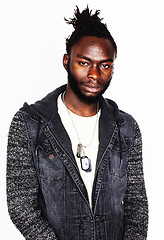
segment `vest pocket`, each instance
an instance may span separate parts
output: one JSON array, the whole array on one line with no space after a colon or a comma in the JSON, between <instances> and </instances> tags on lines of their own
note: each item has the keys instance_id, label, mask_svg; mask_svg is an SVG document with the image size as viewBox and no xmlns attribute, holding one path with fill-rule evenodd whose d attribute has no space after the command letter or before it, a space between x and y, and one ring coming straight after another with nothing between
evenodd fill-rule
<instances>
[{"instance_id":1,"label":"vest pocket","mask_svg":"<svg viewBox=\"0 0 164 240\"><path fill-rule=\"evenodd\" d=\"M128 162L129 153L132 143L133 138L127 138L125 137L120 133L117 137L115 141L111 150L110 157L109 155L110 161L110 174L115 175L113 176L119 177L121 178L125 176L127 172L127 168Z\"/></svg>"},{"instance_id":2,"label":"vest pocket","mask_svg":"<svg viewBox=\"0 0 164 240\"><path fill-rule=\"evenodd\" d=\"M40 178L49 181L54 181L52 182L60 181L65 178L64 169L62 162L60 160L54 151L50 150L45 151L41 146L38 146L37 149L38 164L39 174Z\"/></svg>"}]
</instances>

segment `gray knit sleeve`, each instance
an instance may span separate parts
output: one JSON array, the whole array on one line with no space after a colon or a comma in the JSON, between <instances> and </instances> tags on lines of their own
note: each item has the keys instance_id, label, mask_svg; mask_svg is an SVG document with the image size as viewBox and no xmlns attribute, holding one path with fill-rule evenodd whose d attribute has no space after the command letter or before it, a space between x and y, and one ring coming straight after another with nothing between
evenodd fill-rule
<instances>
[{"instance_id":1,"label":"gray knit sleeve","mask_svg":"<svg viewBox=\"0 0 164 240\"><path fill-rule=\"evenodd\" d=\"M7 196L8 210L12 221L27 240L57 240L57 238L52 228L51 228L46 220L42 218L41 213L38 207L38 183L34 165L31 153L29 147L28 134L25 121L23 116L19 111L14 117L10 127L8 140L7 159Z\"/></svg>"},{"instance_id":2,"label":"gray knit sleeve","mask_svg":"<svg viewBox=\"0 0 164 240\"><path fill-rule=\"evenodd\" d=\"M125 227L124 240L146 240L147 236L148 220L148 205L145 187L144 180L143 172L142 157L142 143L141 134L138 126L136 122L134 124L134 139L129 158L128 166L127 179L127 190L126 195L124 200L125 222Z\"/></svg>"}]
</instances>

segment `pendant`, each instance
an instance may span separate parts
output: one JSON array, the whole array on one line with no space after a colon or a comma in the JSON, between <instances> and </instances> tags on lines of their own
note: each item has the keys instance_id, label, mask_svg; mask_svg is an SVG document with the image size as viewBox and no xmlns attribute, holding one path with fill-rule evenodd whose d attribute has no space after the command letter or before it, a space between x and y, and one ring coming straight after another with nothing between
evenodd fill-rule
<instances>
[{"instance_id":1,"label":"pendant","mask_svg":"<svg viewBox=\"0 0 164 240\"><path fill-rule=\"evenodd\" d=\"M81 158L83 147L83 146L80 142L77 146L77 152L76 156L79 158Z\"/></svg>"},{"instance_id":2,"label":"pendant","mask_svg":"<svg viewBox=\"0 0 164 240\"><path fill-rule=\"evenodd\" d=\"M91 160L86 156L84 156L80 158L81 166L82 170L83 170L87 172L91 172L92 170L91 164Z\"/></svg>"}]
</instances>

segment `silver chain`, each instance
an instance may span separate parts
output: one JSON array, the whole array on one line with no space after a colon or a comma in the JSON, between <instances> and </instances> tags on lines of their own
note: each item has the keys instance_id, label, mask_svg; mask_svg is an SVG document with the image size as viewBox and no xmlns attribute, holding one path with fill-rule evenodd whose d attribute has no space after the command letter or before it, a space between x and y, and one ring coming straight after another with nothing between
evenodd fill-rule
<instances>
[{"instance_id":1,"label":"silver chain","mask_svg":"<svg viewBox=\"0 0 164 240\"><path fill-rule=\"evenodd\" d=\"M97 115L95 124L91 140L89 144L85 146L83 145L82 144L77 130L73 120L71 116L70 111L67 107L66 103L65 102L65 91L62 96L62 99L65 106L70 117L71 121L76 133L79 143L80 144L81 144L83 149L83 153L85 156L84 148L85 148L89 147L92 143L94 137L97 124L98 119L98 115L99 105L98 103L97 110Z\"/></svg>"}]
</instances>

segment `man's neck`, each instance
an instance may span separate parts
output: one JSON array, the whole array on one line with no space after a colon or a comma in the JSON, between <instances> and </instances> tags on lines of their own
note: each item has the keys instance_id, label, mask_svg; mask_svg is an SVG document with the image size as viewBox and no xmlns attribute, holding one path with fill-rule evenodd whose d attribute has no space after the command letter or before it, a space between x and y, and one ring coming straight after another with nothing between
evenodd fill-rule
<instances>
[{"instance_id":1,"label":"man's neck","mask_svg":"<svg viewBox=\"0 0 164 240\"><path fill-rule=\"evenodd\" d=\"M80 100L78 97L72 90L68 89L67 89L64 95L64 101L68 109L74 113L80 116L86 117L90 117L96 114L97 113L98 101L94 103L88 104L90 103L86 103Z\"/></svg>"}]
</instances>

